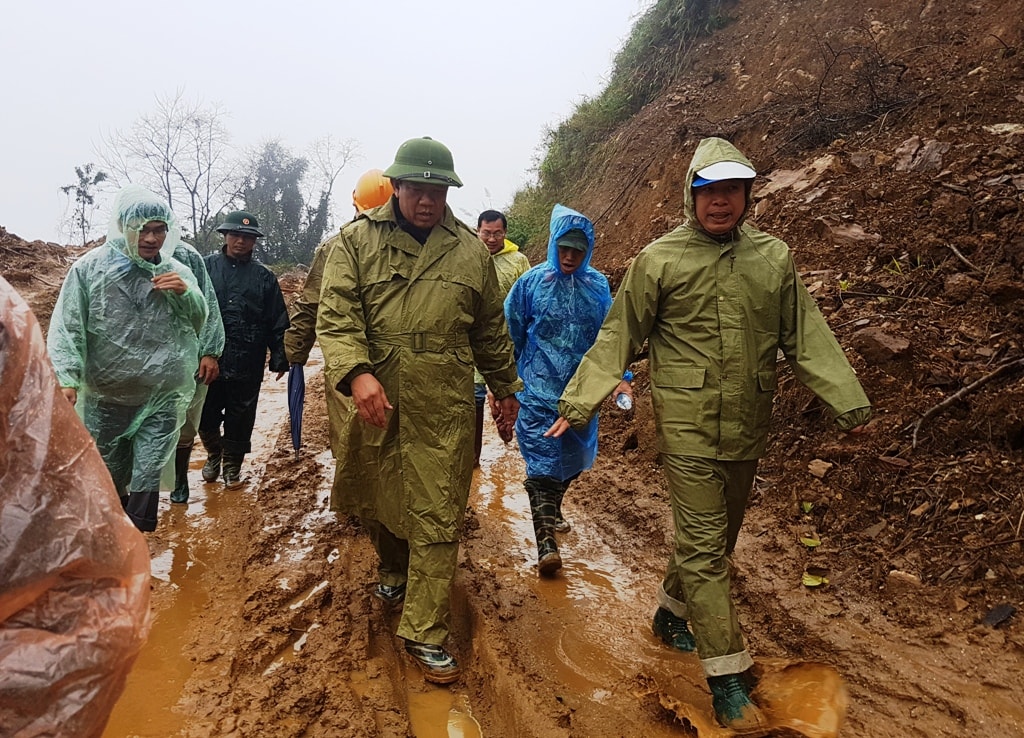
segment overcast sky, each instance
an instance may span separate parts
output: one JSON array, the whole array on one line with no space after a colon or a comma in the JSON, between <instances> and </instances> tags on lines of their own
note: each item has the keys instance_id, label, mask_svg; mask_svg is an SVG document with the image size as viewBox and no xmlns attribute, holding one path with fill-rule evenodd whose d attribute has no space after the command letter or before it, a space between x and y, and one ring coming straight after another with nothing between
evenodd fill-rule
<instances>
[{"instance_id":1,"label":"overcast sky","mask_svg":"<svg viewBox=\"0 0 1024 738\"><path fill-rule=\"evenodd\" d=\"M322 136L355 140L361 156L340 175L336 191L346 198L359 174L372 167L387 168L402 140L427 135L448 144L465 187L450 192L449 203L467 221L486 207L504 207L531 175L546 126L556 127L581 100L601 92L634 21L654 0L454 0L373 2L190 0L159 4L109 0L5 3L2 21L4 40L0 51L0 224L23 238L67 242L59 227L70 208L59 187L76 181L74 166L99 161L96 151L103 137L155 109L157 96L173 96L180 88L188 99L222 107L233 144L243 149L277 137L297 155ZM94 220L102 233L107 214L103 210Z\"/></svg>"}]
</instances>

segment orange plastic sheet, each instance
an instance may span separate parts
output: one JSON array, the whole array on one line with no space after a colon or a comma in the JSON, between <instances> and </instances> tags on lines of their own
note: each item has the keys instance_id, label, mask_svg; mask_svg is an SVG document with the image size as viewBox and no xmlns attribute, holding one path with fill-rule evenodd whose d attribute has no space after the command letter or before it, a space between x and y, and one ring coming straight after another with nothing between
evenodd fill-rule
<instances>
[{"instance_id":1,"label":"orange plastic sheet","mask_svg":"<svg viewBox=\"0 0 1024 738\"><path fill-rule=\"evenodd\" d=\"M29 307L9 284L0 277L0 736L99 736L149 631L149 558L146 542L124 513L108 473L92 439L57 386L39 326Z\"/></svg>"}]
</instances>

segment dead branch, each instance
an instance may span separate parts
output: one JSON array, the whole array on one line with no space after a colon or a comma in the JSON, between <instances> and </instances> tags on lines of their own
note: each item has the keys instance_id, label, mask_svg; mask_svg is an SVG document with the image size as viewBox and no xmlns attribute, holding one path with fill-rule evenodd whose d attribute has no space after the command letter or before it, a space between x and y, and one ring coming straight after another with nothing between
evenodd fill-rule
<instances>
[{"instance_id":1,"label":"dead branch","mask_svg":"<svg viewBox=\"0 0 1024 738\"><path fill-rule=\"evenodd\" d=\"M1024 368L1024 358L1006 362L974 382L966 386L931 408L917 421L913 425L912 448L916 448L919 430L930 419L972 392L980 388L1000 376L1014 369Z\"/></svg>"},{"instance_id":2,"label":"dead branch","mask_svg":"<svg viewBox=\"0 0 1024 738\"><path fill-rule=\"evenodd\" d=\"M981 273L981 270L970 262L959 250L954 244L948 242L945 244L958 258L958 259L975 273Z\"/></svg>"}]
</instances>

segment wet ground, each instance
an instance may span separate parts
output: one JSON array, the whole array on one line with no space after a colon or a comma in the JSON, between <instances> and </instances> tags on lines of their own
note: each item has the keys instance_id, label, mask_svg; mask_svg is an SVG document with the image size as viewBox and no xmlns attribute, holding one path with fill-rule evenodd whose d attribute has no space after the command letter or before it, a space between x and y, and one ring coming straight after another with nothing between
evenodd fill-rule
<instances>
[{"instance_id":1,"label":"wet ground","mask_svg":"<svg viewBox=\"0 0 1024 738\"><path fill-rule=\"evenodd\" d=\"M398 616L367 595L374 580L374 553L353 522L338 521L326 508L333 466L322 418L322 380L316 355L307 370L308 404L304 446L297 458L291 449L284 382L265 381L253 450L244 467L247 485L239 491L201 482L200 471L205 455L197 450L190 465L191 497L187 506L162 503L159 532L150 537L155 619L152 633L103 735L107 737L186 735L413 735L419 738L524 735L727 736L711 720L708 694L696 658L667 649L650 634L651 592L659 573L639 557L632 560L608 540L608 531L569 496L564 509L574 529L559 537L565 566L554 579L536 576L533 532L522 482L524 465L514 443L507 446L488 428L480 467L475 473L467 533L455 591L452 646L466 669L466 677L447 689L427 684L392 635ZM802 689L800 720L779 707L777 723L804 724L803 736L835 736L845 708L845 691L835 671L825 666L807 676L780 663L764 667L775 694ZM821 706L822 674L827 674L829 705Z\"/></svg>"}]
</instances>

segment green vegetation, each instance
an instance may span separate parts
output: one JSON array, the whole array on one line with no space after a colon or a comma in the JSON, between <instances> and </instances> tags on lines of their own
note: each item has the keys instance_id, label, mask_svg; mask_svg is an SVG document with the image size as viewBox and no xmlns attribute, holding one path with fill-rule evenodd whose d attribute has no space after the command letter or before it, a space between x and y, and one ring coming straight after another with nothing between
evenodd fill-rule
<instances>
[{"instance_id":1,"label":"green vegetation","mask_svg":"<svg viewBox=\"0 0 1024 738\"><path fill-rule=\"evenodd\" d=\"M597 97L580 102L571 117L545 133L545 154L537 169L538 182L516 193L508 213L510 238L529 248L531 259L535 261L536 249L546 241L550 211L556 202L569 199L584 176L600 147L618 125L633 115L665 89L685 65L688 52L697 39L724 25L723 0L658 0L636 22L629 37L615 58L612 74L606 87Z\"/></svg>"}]
</instances>

